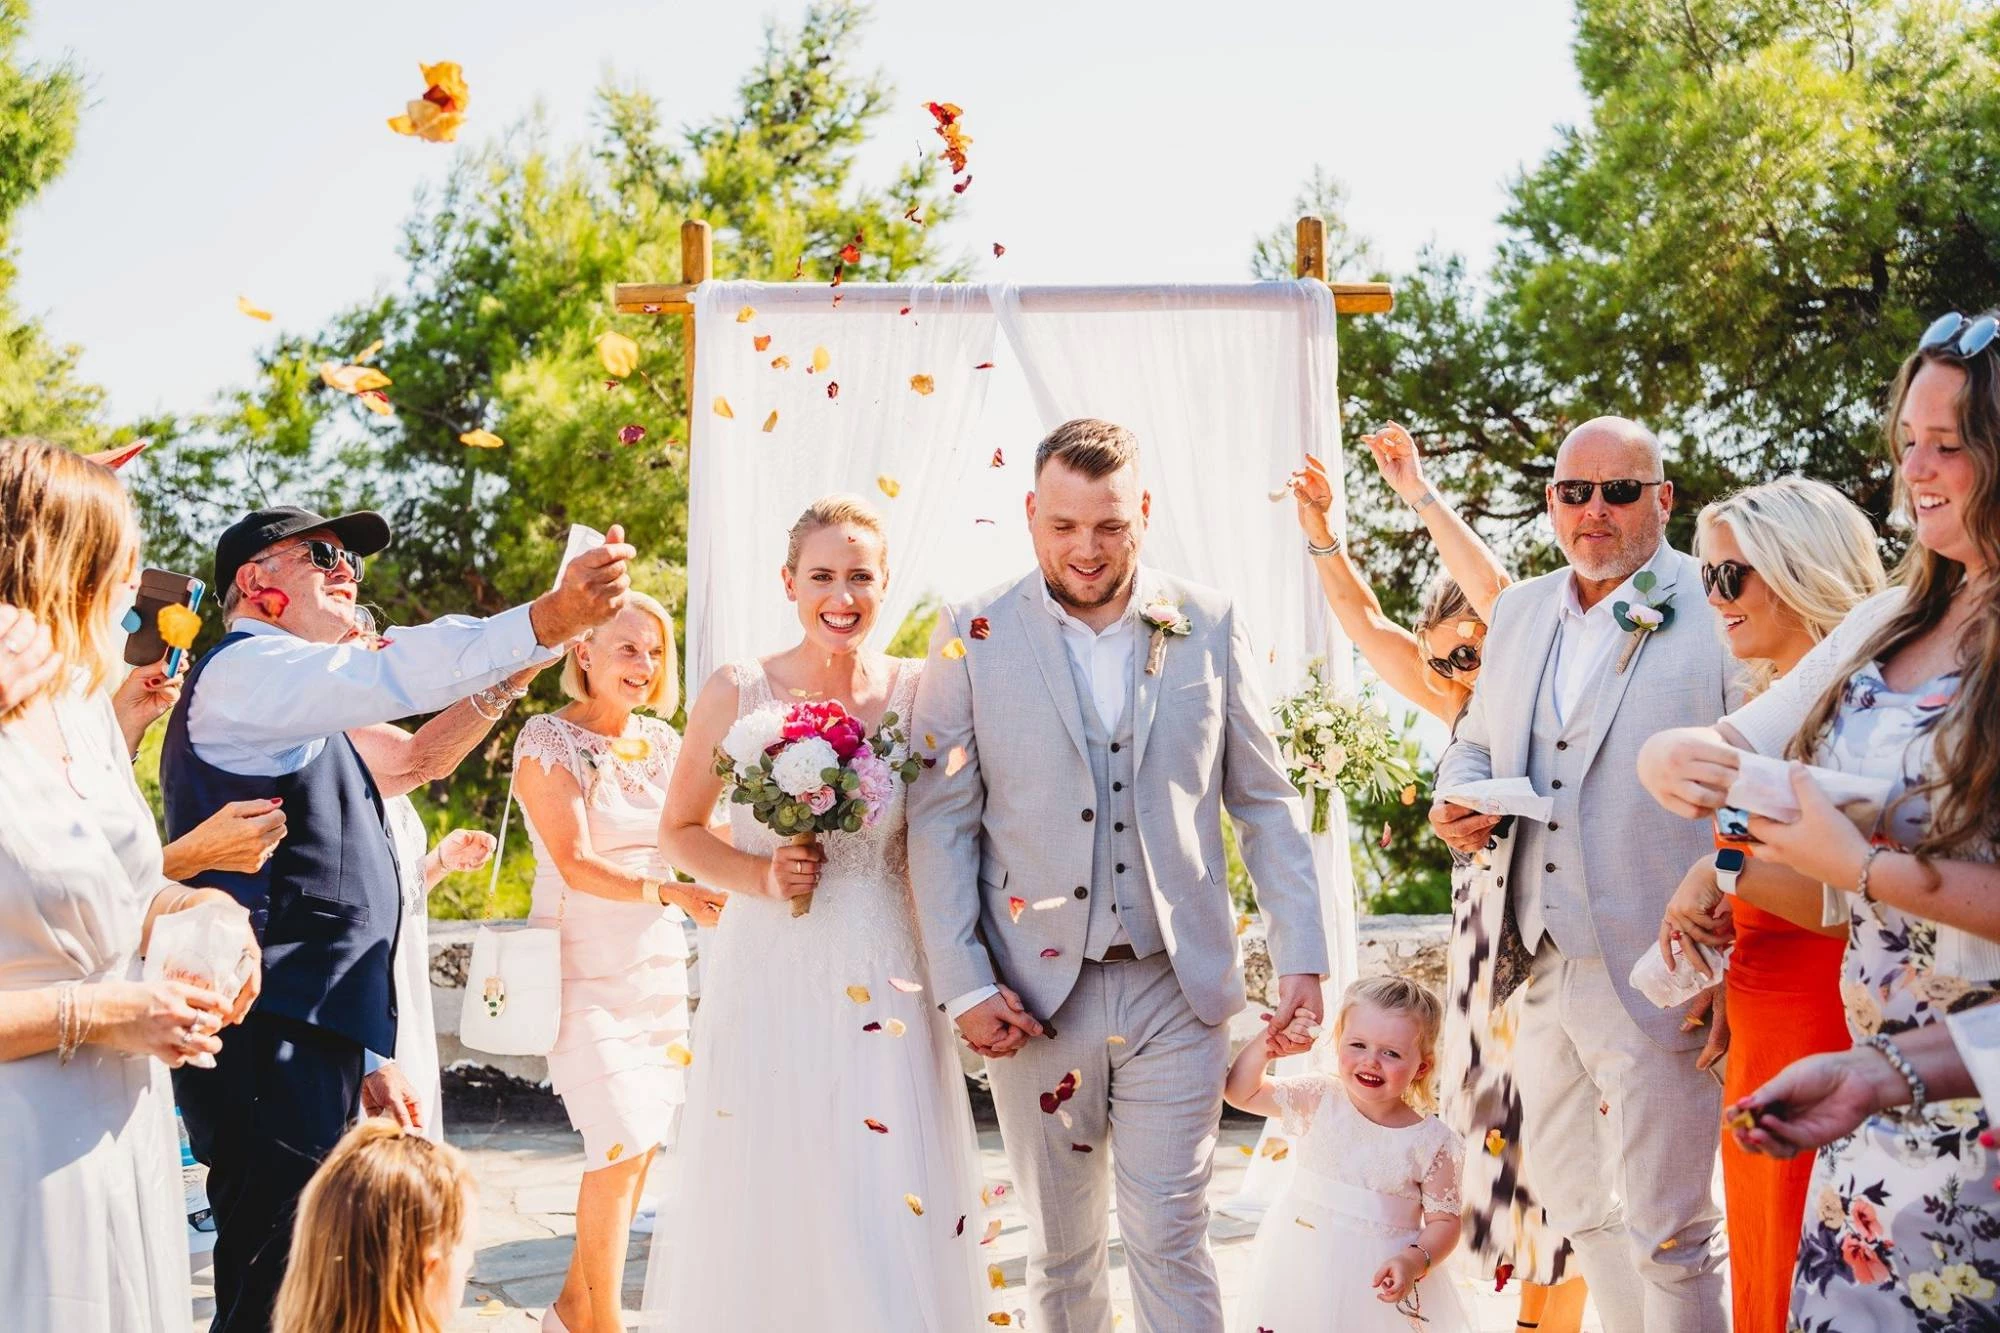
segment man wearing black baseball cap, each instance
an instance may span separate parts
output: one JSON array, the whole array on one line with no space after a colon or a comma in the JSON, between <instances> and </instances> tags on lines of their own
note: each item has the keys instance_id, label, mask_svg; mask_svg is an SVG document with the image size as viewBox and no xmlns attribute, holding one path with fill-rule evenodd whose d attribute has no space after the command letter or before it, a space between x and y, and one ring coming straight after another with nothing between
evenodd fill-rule
<instances>
[{"instance_id":1,"label":"man wearing black baseball cap","mask_svg":"<svg viewBox=\"0 0 2000 1333\"><path fill-rule=\"evenodd\" d=\"M286 834L256 873L205 872L189 882L225 889L249 910L263 950L264 985L260 1001L242 1025L228 1030L213 1070L175 1070L176 1095L197 1157L210 1167L209 1194L218 1226L214 1257L217 1311L211 1333L260 1333L267 1328L288 1255L295 1202L318 1164L361 1109L411 1120L417 1100L392 1062L396 1029L392 966L401 918L400 877L379 791L347 731L442 709L559 653L571 639L613 618L625 600L632 549L614 525L606 544L571 561L554 591L489 619L455 616L396 632L376 649L355 642L355 605L365 559L389 546L392 530L382 515L366 511L329 518L294 507L253 511L224 532L217 543L214 574L228 633L190 672L162 746L161 775L170 835L176 838L231 801L278 798L287 812Z\"/></svg>"}]
</instances>

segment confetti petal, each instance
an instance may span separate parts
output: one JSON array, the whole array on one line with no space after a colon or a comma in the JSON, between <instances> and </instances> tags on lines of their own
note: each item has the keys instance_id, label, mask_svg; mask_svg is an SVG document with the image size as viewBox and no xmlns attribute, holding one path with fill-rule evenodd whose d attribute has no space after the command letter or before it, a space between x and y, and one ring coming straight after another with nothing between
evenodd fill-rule
<instances>
[{"instance_id":1,"label":"confetti petal","mask_svg":"<svg viewBox=\"0 0 2000 1333\"><path fill-rule=\"evenodd\" d=\"M969 761L967 753L964 747L953 747L947 757L945 772L947 777L955 776L959 771L963 770Z\"/></svg>"},{"instance_id":2,"label":"confetti petal","mask_svg":"<svg viewBox=\"0 0 2000 1333\"><path fill-rule=\"evenodd\" d=\"M396 133L435 143L453 143L462 124L469 96L460 65L448 61L419 67L426 84L423 95L406 103L406 113L388 119L387 124Z\"/></svg>"},{"instance_id":3,"label":"confetti petal","mask_svg":"<svg viewBox=\"0 0 2000 1333\"><path fill-rule=\"evenodd\" d=\"M976 364L973 368L977 371L990 370L994 368L995 363L989 361Z\"/></svg>"},{"instance_id":4,"label":"confetti petal","mask_svg":"<svg viewBox=\"0 0 2000 1333\"><path fill-rule=\"evenodd\" d=\"M1065 1129L1069 1130L1074 1128L1074 1123L1070 1113L1063 1109L1059 1108L1056 1113L1058 1119Z\"/></svg>"},{"instance_id":5,"label":"confetti petal","mask_svg":"<svg viewBox=\"0 0 2000 1333\"><path fill-rule=\"evenodd\" d=\"M862 1122L866 1128L878 1134L886 1135L889 1131L886 1125L879 1121L869 1117Z\"/></svg>"},{"instance_id":6,"label":"confetti petal","mask_svg":"<svg viewBox=\"0 0 2000 1333\"><path fill-rule=\"evenodd\" d=\"M319 364L319 374L323 383L339 391L357 395L368 391L385 389L392 384L390 378L376 368L359 365L345 365L330 361Z\"/></svg>"},{"instance_id":7,"label":"confetti petal","mask_svg":"<svg viewBox=\"0 0 2000 1333\"><path fill-rule=\"evenodd\" d=\"M960 1215L954 1231L954 1237L963 1236L965 1225L967 1219L965 1215Z\"/></svg>"},{"instance_id":8,"label":"confetti petal","mask_svg":"<svg viewBox=\"0 0 2000 1333\"><path fill-rule=\"evenodd\" d=\"M745 305L738 310L736 320L739 324L751 322L757 314L753 306Z\"/></svg>"},{"instance_id":9,"label":"confetti petal","mask_svg":"<svg viewBox=\"0 0 2000 1333\"><path fill-rule=\"evenodd\" d=\"M1009 897L1008 902L1009 911L1013 922L1018 923L1021 915L1027 905L1026 900L1018 897Z\"/></svg>"},{"instance_id":10,"label":"confetti petal","mask_svg":"<svg viewBox=\"0 0 2000 1333\"><path fill-rule=\"evenodd\" d=\"M991 1312L987 1317L988 1323L997 1326L1011 1326L1012 1322L1011 1316L1005 1312Z\"/></svg>"},{"instance_id":11,"label":"confetti petal","mask_svg":"<svg viewBox=\"0 0 2000 1333\"><path fill-rule=\"evenodd\" d=\"M830 400L834 400L838 398L840 387L837 381L831 381L827 384L826 395Z\"/></svg>"},{"instance_id":12,"label":"confetti petal","mask_svg":"<svg viewBox=\"0 0 2000 1333\"><path fill-rule=\"evenodd\" d=\"M646 438L647 430L643 425L629 424L620 429L617 437L620 444L626 446L636 445ZM718 400L723 416L732 415L726 411L727 406L726 402Z\"/></svg>"},{"instance_id":13,"label":"confetti petal","mask_svg":"<svg viewBox=\"0 0 2000 1333\"><path fill-rule=\"evenodd\" d=\"M1392 832L1391 825L1385 820L1378 845L1380 849L1386 850L1392 845Z\"/></svg>"},{"instance_id":14,"label":"confetti petal","mask_svg":"<svg viewBox=\"0 0 2000 1333\"><path fill-rule=\"evenodd\" d=\"M1296 1224L1307 1229L1317 1230L1315 1224L1308 1222L1304 1218L1295 1216L1294 1220Z\"/></svg>"},{"instance_id":15,"label":"confetti petal","mask_svg":"<svg viewBox=\"0 0 2000 1333\"><path fill-rule=\"evenodd\" d=\"M712 407L715 414L727 419L733 419L734 413L726 397L718 396L714 400Z\"/></svg>"},{"instance_id":16,"label":"confetti petal","mask_svg":"<svg viewBox=\"0 0 2000 1333\"><path fill-rule=\"evenodd\" d=\"M1673 1237L1670 1237L1661 1242L1657 1248L1661 1251L1666 1251L1678 1248L1679 1240Z\"/></svg>"},{"instance_id":17,"label":"confetti petal","mask_svg":"<svg viewBox=\"0 0 2000 1333\"><path fill-rule=\"evenodd\" d=\"M772 335L754 335L753 340L754 351L762 352L767 350L772 340Z\"/></svg>"},{"instance_id":18,"label":"confetti petal","mask_svg":"<svg viewBox=\"0 0 2000 1333\"><path fill-rule=\"evenodd\" d=\"M470 447L486 449L496 449L504 446L504 440L492 432L482 429L477 429L469 432L462 433L459 437L461 443Z\"/></svg>"},{"instance_id":19,"label":"confetti petal","mask_svg":"<svg viewBox=\"0 0 2000 1333\"><path fill-rule=\"evenodd\" d=\"M962 638L954 637L940 650L941 656L948 660L960 660L966 656L967 649Z\"/></svg>"},{"instance_id":20,"label":"confetti petal","mask_svg":"<svg viewBox=\"0 0 2000 1333\"><path fill-rule=\"evenodd\" d=\"M1282 1160L1289 1154L1289 1144L1286 1139L1274 1136L1264 1142L1260 1150L1260 1156L1273 1161Z\"/></svg>"},{"instance_id":21,"label":"confetti petal","mask_svg":"<svg viewBox=\"0 0 2000 1333\"><path fill-rule=\"evenodd\" d=\"M763 433L772 433L774 430L779 418L779 412L774 408L769 414L762 427Z\"/></svg>"},{"instance_id":22,"label":"confetti petal","mask_svg":"<svg viewBox=\"0 0 2000 1333\"><path fill-rule=\"evenodd\" d=\"M907 1031L907 1025L900 1019L890 1018L884 1028L891 1037L902 1037Z\"/></svg>"},{"instance_id":23,"label":"confetti petal","mask_svg":"<svg viewBox=\"0 0 2000 1333\"><path fill-rule=\"evenodd\" d=\"M670 1062L684 1068L692 1064L693 1054L687 1046L677 1041L668 1044L665 1050L666 1056Z\"/></svg>"},{"instance_id":24,"label":"confetti petal","mask_svg":"<svg viewBox=\"0 0 2000 1333\"><path fill-rule=\"evenodd\" d=\"M858 1004L865 1004L870 1002L872 998L871 993L867 987L859 985L851 985L845 988L845 993L850 1000Z\"/></svg>"},{"instance_id":25,"label":"confetti petal","mask_svg":"<svg viewBox=\"0 0 2000 1333\"><path fill-rule=\"evenodd\" d=\"M825 346L821 345L813 349L810 365L813 372L817 373L826 371L830 366L830 352Z\"/></svg>"},{"instance_id":26,"label":"confetti petal","mask_svg":"<svg viewBox=\"0 0 2000 1333\"><path fill-rule=\"evenodd\" d=\"M995 469L1003 468L1005 464L1003 450L996 448L992 456L989 466Z\"/></svg>"},{"instance_id":27,"label":"confetti petal","mask_svg":"<svg viewBox=\"0 0 2000 1333\"><path fill-rule=\"evenodd\" d=\"M1060 956L1060 950L1053 948L1045 948L1040 952L1040 957L1046 959L1053 959Z\"/></svg>"},{"instance_id":28,"label":"confetti petal","mask_svg":"<svg viewBox=\"0 0 2000 1333\"><path fill-rule=\"evenodd\" d=\"M912 307L906 306L900 308L898 312L900 316L905 316L909 315Z\"/></svg>"},{"instance_id":29,"label":"confetti petal","mask_svg":"<svg viewBox=\"0 0 2000 1333\"><path fill-rule=\"evenodd\" d=\"M905 1194L904 1201L912 1213L917 1216L922 1216L924 1212L923 1204L919 1197L914 1194Z\"/></svg>"},{"instance_id":30,"label":"confetti petal","mask_svg":"<svg viewBox=\"0 0 2000 1333\"><path fill-rule=\"evenodd\" d=\"M954 193L961 195L966 192L972 182L973 177L969 174L962 180L955 183L952 188Z\"/></svg>"},{"instance_id":31,"label":"confetti petal","mask_svg":"<svg viewBox=\"0 0 2000 1333\"><path fill-rule=\"evenodd\" d=\"M1071 1147L1072 1152L1088 1154L1094 1151L1091 1145L1072 1142Z\"/></svg>"},{"instance_id":32,"label":"confetti petal","mask_svg":"<svg viewBox=\"0 0 2000 1333\"><path fill-rule=\"evenodd\" d=\"M1127 1045L1127 1039L1120 1035L1111 1035L1106 1038L1107 1045L1122 1046Z\"/></svg>"},{"instance_id":33,"label":"confetti petal","mask_svg":"<svg viewBox=\"0 0 2000 1333\"><path fill-rule=\"evenodd\" d=\"M773 359L770 364L772 369L781 370L785 370L790 368L792 364L789 357L781 355Z\"/></svg>"},{"instance_id":34,"label":"confetti petal","mask_svg":"<svg viewBox=\"0 0 2000 1333\"><path fill-rule=\"evenodd\" d=\"M907 994L918 994L923 992L924 988L921 984L911 980L895 977L889 977L889 984L898 991Z\"/></svg>"},{"instance_id":35,"label":"confetti petal","mask_svg":"<svg viewBox=\"0 0 2000 1333\"><path fill-rule=\"evenodd\" d=\"M639 363L639 347L631 338L615 331L607 331L597 338L596 346L600 361L607 373L616 378L622 379L633 373Z\"/></svg>"},{"instance_id":36,"label":"confetti petal","mask_svg":"<svg viewBox=\"0 0 2000 1333\"><path fill-rule=\"evenodd\" d=\"M608 747L614 758L624 762L633 763L641 762L649 758L652 752L652 743L644 737L621 737L612 741Z\"/></svg>"},{"instance_id":37,"label":"confetti petal","mask_svg":"<svg viewBox=\"0 0 2000 1333\"><path fill-rule=\"evenodd\" d=\"M882 1024L878 1021L871 1021L863 1025L862 1030L866 1033L875 1033L882 1031Z\"/></svg>"},{"instance_id":38,"label":"confetti petal","mask_svg":"<svg viewBox=\"0 0 2000 1333\"><path fill-rule=\"evenodd\" d=\"M996 258L1004 256L1006 252L1004 245L995 241L992 245L993 254Z\"/></svg>"},{"instance_id":39,"label":"confetti petal","mask_svg":"<svg viewBox=\"0 0 2000 1333\"><path fill-rule=\"evenodd\" d=\"M359 400L371 413L383 416L393 415L393 407L386 395L378 390L370 390L357 395Z\"/></svg>"},{"instance_id":40,"label":"confetti petal","mask_svg":"<svg viewBox=\"0 0 2000 1333\"><path fill-rule=\"evenodd\" d=\"M1400 802L1405 806L1413 805L1417 798L1419 790L1417 784L1412 783L1403 788L1400 794Z\"/></svg>"},{"instance_id":41,"label":"confetti petal","mask_svg":"<svg viewBox=\"0 0 2000 1333\"><path fill-rule=\"evenodd\" d=\"M168 647L186 650L191 648L202 623L200 615L184 605L176 603L162 607L156 618L157 627L162 640Z\"/></svg>"},{"instance_id":42,"label":"confetti petal","mask_svg":"<svg viewBox=\"0 0 2000 1333\"><path fill-rule=\"evenodd\" d=\"M1065 896L1059 895L1037 900L1031 904L1034 911L1045 911L1063 907L1068 900Z\"/></svg>"},{"instance_id":43,"label":"confetti petal","mask_svg":"<svg viewBox=\"0 0 2000 1333\"><path fill-rule=\"evenodd\" d=\"M1484 1147L1488 1154L1495 1157L1501 1156L1505 1149L1507 1140L1498 1128L1490 1128L1484 1139Z\"/></svg>"},{"instance_id":44,"label":"confetti petal","mask_svg":"<svg viewBox=\"0 0 2000 1333\"><path fill-rule=\"evenodd\" d=\"M269 322L273 320L274 316L271 312L252 303L247 297L239 295L236 301L236 307L241 314L260 321Z\"/></svg>"},{"instance_id":45,"label":"confetti petal","mask_svg":"<svg viewBox=\"0 0 2000 1333\"><path fill-rule=\"evenodd\" d=\"M935 386L933 376L919 373L911 376L909 383L912 390L921 395L927 396L933 393Z\"/></svg>"},{"instance_id":46,"label":"confetti petal","mask_svg":"<svg viewBox=\"0 0 2000 1333\"><path fill-rule=\"evenodd\" d=\"M624 1146L621 1141L610 1146L606 1152L606 1161L615 1162L621 1157L624 1151Z\"/></svg>"},{"instance_id":47,"label":"confetti petal","mask_svg":"<svg viewBox=\"0 0 2000 1333\"><path fill-rule=\"evenodd\" d=\"M878 488L890 499L896 498L900 493L901 487L899 482L893 477L887 474L880 474L876 481Z\"/></svg>"},{"instance_id":48,"label":"confetti petal","mask_svg":"<svg viewBox=\"0 0 2000 1333\"><path fill-rule=\"evenodd\" d=\"M1004 1271L999 1265L989 1265L987 1269L987 1276L990 1288L996 1290L1004 1289L1006 1282Z\"/></svg>"},{"instance_id":49,"label":"confetti petal","mask_svg":"<svg viewBox=\"0 0 2000 1333\"><path fill-rule=\"evenodd\" d=\"M991 1244L1002 1233L1003 1227L1002 1219L994 1218L988 1221L986 1231L980 1242L981 1245Z\"/></svg>"},{"instance_id":50,"label":"confetti petal","mask_svg":"<svg viewBox=\"0 0 2000 1333\"><path fill-rule=\"evenodd\" d=\"M989 619L985 617L974 617L971 621L969 627L969 636L976 641L982 641L988 638L991 632L991 624Z\"/></svg>"}]
</instances>

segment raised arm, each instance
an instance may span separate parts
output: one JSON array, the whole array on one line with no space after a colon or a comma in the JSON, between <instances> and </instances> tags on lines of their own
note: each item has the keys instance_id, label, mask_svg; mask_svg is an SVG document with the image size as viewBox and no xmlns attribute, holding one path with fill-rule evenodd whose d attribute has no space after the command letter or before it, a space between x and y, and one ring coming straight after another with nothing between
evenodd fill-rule
<instances>
[{"instance_id":1,"label":"raised arm","mask_svg":"<svg viewBox=\"0 0 2000 1333\"><path fill-rule=\"evenodd\" d=\"M471 695L436 714L413 733L387 722L349 730L348 735L369 768L384 799L402 795L426 783L449 777L464 759L491 731L501 715L487 716ZM545 665L546 661L513 673L501 684L511 693L524 690Z\"/></svg>"},{"instance_id":2,"label":"raised arm","mask_svg":"<svg viewBox=\"0 0 2000 1333\"><path fill-rule=\"evenodd\" d=\"M1419 515L1438 550L1447 573L1457 583L1480 618L1490 624L1495 601L1511 579L1504 566L1457 511L1434 493L1423 473L1420 452L1406 428L1391 421L1376 432L1362 436L1387 484Z\"/></svg>"}]
</instances>

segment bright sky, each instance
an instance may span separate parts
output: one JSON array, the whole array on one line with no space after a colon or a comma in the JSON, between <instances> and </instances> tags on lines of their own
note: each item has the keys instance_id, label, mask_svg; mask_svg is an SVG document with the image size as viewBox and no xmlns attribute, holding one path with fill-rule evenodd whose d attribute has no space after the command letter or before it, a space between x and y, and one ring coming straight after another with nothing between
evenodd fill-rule
<instances>
[{"instance_id":1,"label":"bright sky","mask_svg":"<svg viewBox=\"0 0 2000 1333\"><path fill-rule=\"evenodd\" d=\"M456 149L397 138L382 123L417 91L419 61L459 60L472 91L467 140L496 135L540 103L565 141L586 133L593 89L606 73L641 78L661 100L669 125L697 121L731 106L734 85L756 55L765 18L795 19L802 3L462 0L339 8L258 0L208 0L194 8L137 0L39 1L26 50L30 59L72 59L91 92L69 171L29 210L17 231L23 308L42 315L56 338L81 345L83 374L109 387L114 415L198 408L247 377L272 329L235 312L239 293L275 312L280 326L301 330L398 279L398 230L418 186L441 179ZM1570 60L1571 0L1435 0L1419 9L1348 0L1273 0L1227 6L1178 0L1024 0L978 5L882 0L865 43L864 64L887 71L898 102L869 161L881 169L934 139L920 103L934 97L964 106L976 181L951 241L969 254L1003 241L1005 274L1020 281L1225 280L1244 277L1253 237L1289 217L1293 195L1316 162L1349 185L1353 221L1396 266L1431 239L1484 261L1507 180L1584 110Z\"/></svg>"}]
</instances>

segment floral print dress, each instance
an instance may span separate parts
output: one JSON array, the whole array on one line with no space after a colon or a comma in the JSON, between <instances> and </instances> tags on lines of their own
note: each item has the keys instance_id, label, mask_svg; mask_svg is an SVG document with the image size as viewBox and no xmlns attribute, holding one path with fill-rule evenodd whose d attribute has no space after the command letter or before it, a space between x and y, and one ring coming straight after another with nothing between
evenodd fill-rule
<instances>
[{"instance_id":1,"label":"floral print dress","mask_svg":"<svg viewBox=\"0 0 2000 1333\"><path fill-rule=\"evenodd\" d=\"M1914 1122L1895 1112L1873 1116L1849 1136L1820 1149L1807 1199L1790 1323L1805 1333L1861 1333L1882 1328L1954 1333L2000 1328L2000 1198L1994 1156L1979 1140L1989 1121L1977 1098L1930 1103ZM1850 1029L1857 1043L1876 1033L1903 1034L1939 1021L1944 1015L2000 998L2000 954L1976 936L1850 896L1850 930L1841 987ZM1917 842L1929 819L1929 802L1920 795L1895 801L1934 765L1932 732L1957 694L1958 674L1950 672L1902 692L1891 689L1872 662L1853 673L1816 762L1847 772L1890 778L1896 783L1881 840L1905 848Z\"/></svg>"}]
</instances>

